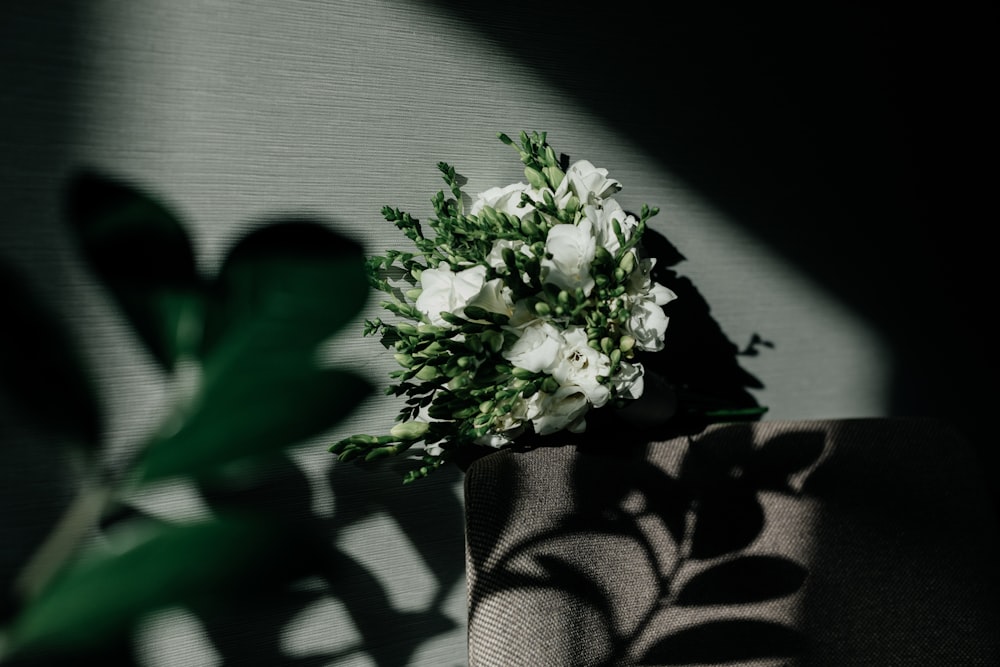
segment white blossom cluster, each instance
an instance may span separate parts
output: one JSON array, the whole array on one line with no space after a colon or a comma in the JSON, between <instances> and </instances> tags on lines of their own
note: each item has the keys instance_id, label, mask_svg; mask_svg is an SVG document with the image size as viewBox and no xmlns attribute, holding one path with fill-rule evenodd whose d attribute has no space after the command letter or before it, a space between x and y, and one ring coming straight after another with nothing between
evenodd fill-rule
<instances>
[{"instance_id":1,"label":"white blossom cluster","mask_svg":"<svg viewBox=\"0 0 1000 667\"><path fill-rule=\"evenodd\" d=\"M455 198L439 193L433 200L436 217L428 222L437 235L428 239L416 218L386 206L382 213L415 243L416 252L393 251L369 260L369 277L373 286L391 296L382 305L404 321L394 325L377 320L366 322L366 334L380 333L393 348L401 368L389 393L409 397L396 425L387 436L354 435L330 447L343 460L358 458L370 460L406 451L418 442L423 444L422 465L406 479L417 479L449 459L456 448L471 444L503 447L527 432L543 435L560 431L583 432L588 410L639 398L643 392L643 365L634 359L637 352L662 350L668 319L663 307L676 295L650 278L655 259L640 256L639 245L647 220L658 211L644 206L638 217L625 211L613 197L622 184L584 159L563 168L542 133L521 133L520 147L502 133L499 138L519 151L527 181L489 189L477 196L467 211L453 167L438 164Z\"/></svg>"}]
</instances>

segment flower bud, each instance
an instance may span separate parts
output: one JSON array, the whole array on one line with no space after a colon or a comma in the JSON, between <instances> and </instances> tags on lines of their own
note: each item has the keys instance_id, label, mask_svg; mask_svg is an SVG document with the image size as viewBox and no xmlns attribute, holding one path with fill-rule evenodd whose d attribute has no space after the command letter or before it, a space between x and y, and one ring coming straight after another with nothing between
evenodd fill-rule
<instances>
[{"instance_id":1,"label":"flower bud","mask_svg":"<svg viewBox=\"0 0 1000 667\"><path fill-rule=\"evenodd\" d=\"M553 394L559 389L559 384L557 380L551 376L547 376L541 383L541 390L546 393Z\"/></svg>"},{"instance_id":2,"label":"flower bud","mask_svg":"<svg viewBox=\"0 0 1000 667\"><path fill-rule=\"evenodd\" d=\"M635 267L635 255L631 252L626 252L623 256L619 263L619 267L627 274L631 274Z\"/></svg>"},{"instance_id":3,"label":"flower bud","mask_svg":"<svg viewBox=\"0 0 1000 667\"><path fill-rule=\"evenodd\" d=\"M535 312L540 316L545 317L551 314L551 309L548 304L542 301L540 301L535 303L534 308Z\"/></svg>"},{"instance_id":4,"label":"flower bud","mask_svg":"<svg viewBox=\"0 0 1000 667\"><path fill-rule=\"evenodd\" d=\"M524 380L532 378L535 374L534 372L524 368L518 367L514 367L511 372L514 377L518 379Z\"/></svg>"},{"instance_id":5,"label":"flower bud","mask_svg":"<svg viewBox=\"0 0 1000 667\"><path fill-rule=\"evenodd\" d=\"M437 369L431 366L424 365L416 374L417 378L423 381L431 381L439 377L439 373Z\"/></svg>"},{"instance_id":6,"label":"flower bud","mask_svg":"<svg viewBox=\"0 0 1000 667\"><path fill-rule=\"evenodd\" d=\"M572 194L567 201L565 205L565 209L570 215L575 214L580 207L580 202L579 198Z\"/></svg>"},{"instance_id":7,"label":"flower bud","mask_svg":"<svg viewBox=\"0 0 1000 667\"><path fill-rule=\"evenodd\" d=\"M413 421L395 424L390 430L390 435L395 438L401 440L416 440L425 436L429 429L429 424L425 422Z\"/></svg>"},{"instance_id":8,"label":"flower bud","mask_svg":"<svg viewBox=\"0 0 1000 667\"><path fill-rule=\"evenodd\" d=\"M544 157L546 165L558 165L558 160L553 149L549 146L546 146L544 152Z\"/></svg>"},{"instance_id":9,"label":"flower bud","mask_svg":"<svg viewBox=\"0 0 1000 667\"><path fill-rule=\"evenodd\" d=\"M627 335L623 335L619 340L619 348L623 353L627 353L632 350L635 345L636 341L632 336Z\"/></svg>"},{"instance_id":10,"label":"flower bud","mask_svg":"<svg viewBox=\"0 0 1000 667\"><path fill-rule=\"evenodd\" d=\"M454 391L462 388L468 385L470 381L467 373L463 373L456 376L449 381L447 385L450 390Z\"/></svg>"},{"instance_id":11,"label":"flower bud","mask_svg":"<svg viewBox=\"0 0 1000 667\"><path fill-rule=\"evenodd\" d=\"M540 190L547 188L548 184L543 174L533 167L527 166L524 170L525 177L532 186Z\"/></svg>"},{"instance_id":12,"label":"flower bud","mask_svg":"<svg viewBox=\"0 0 1000 667\"><path fill-rule=\"evenodd\" d=\"M544 168L543 171L550 184L551 188L556 189L559 187L565 177L565 173L557 166L551 165Z\"/></svg>"},{"instance_id":13,"label":"flower bud","mask_svg":"<svg viewBox=\"0 0 1000 667\"><path fill-rule=\"evenodd\" d=\"M499 352L503 346L504 339L501 332L491 329L485 329L480 335L483 345L494 353Z\"/></svg>"},{"instance_id":14,"label":"flower bud","mask_svg":"<svg viewBox=\"0 0 1000 667\"><path fill-rule=\"evenodd\" d=\"M500 222L497 212L495 209L489 206L485 206L482 210L482 217L484 217L488 223L494 226L499 226Z\"/></svg>"}]
</instances>

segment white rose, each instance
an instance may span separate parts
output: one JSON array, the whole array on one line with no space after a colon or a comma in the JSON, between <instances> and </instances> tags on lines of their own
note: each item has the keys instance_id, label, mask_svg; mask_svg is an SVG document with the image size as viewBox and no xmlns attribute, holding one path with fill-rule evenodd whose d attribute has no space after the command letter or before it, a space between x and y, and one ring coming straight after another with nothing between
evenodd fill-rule
<instances>
[{"instance_id":1,"label":"white rose","mask_svg":"<svg viewBox=\"0 0 1000 667\"><path fill-rule=\"evenodd\" d=\"M587 396L579 387L570 385L559 388L553 395L546 395L542 397L542 410L540 414L531 420L536 433L543 435L556 432L565 428L573 432L581 432L585 427L585 422L583 418L590 406Z\"/></svg>"},{"instance_id":2,"label":"white rose","mask_svg":"<svg viewBox=\"0 0 1000 667\"><path fill-rule=\"evenodd\" d=\"M615 200L607 200L603 206L587 205L582 208L583 216L592 222L594 236L597 244L607 249L610 253L615 254L622 247L614 230L614 221L617 220L625 240L628 241L631 237L633 232L638 225L638 221L632 216L627 214Z\"/></svg>"},{"instance_id":3,"label":"white rose","mask_svg":"<svg viewBox=\"0 0 1000 667\"><path fill-rule=\"evenodd\" d=\"M581 287L588 297L595 284L594 280L590 273L590 266L595 256L596 244L590 221L584 217L578 224L558 224L549 229L545 245L546 256L541 263L544 274L544 282L552 283L569 292Z\"/></svg>"},{"instance_id":4,"label":"white rose","mask_svg":"<svg viewBox=\"0 0 1000 667\"><path fill-rule=\"evenodd\" d=\"M443 327L451 327L439 314L444 311L460 314L469 301L479 294L485 284L486 267L476 266L454 273L447 263L442 262L436 269L427 269L422 272L420 281L422 290L415 303L416 308L426 317L431 324Z\"/></svg>"},{"instance_id":5,"label":"white rose","mask_svg":"<svg viewBox=\"0 0 1000 667\"><path fill-rule=\"evenodd\" d=\"M521 328L505 327L519 336L518 340L509 349L502 352L502 356L515 366L534 372L541 372L550 367L556 360L563 343L559 330L553 325L545 321L536 319Z\"/></svg>"},{"instance_id":6,"label":"white rose","mask_svg":"<svg viewBox=\"0 0 1000 667\"><path fill-rule=\"evenodd\" d=\"M471 215L479 215L486 206L490 207L498 211L520 218L535 208L530 203L520 207L522 193L527 193L535 200L535 191L528 184L517 182L504 187L493 187L479 194L471 209Z\"/></svg>"},{"instance_id":7,"label":"white rose","mask_svg":"<svg viewBox=\"0 0 1000 667\"><path fill-rule=\"evenodd\" d=\"M606 403L610 396L610 389L598 380L599 376L607 377L610 373L610 359L602 353L588 346L586 333L581 327L571 327L562 333L563 342L554 364L547 371L563 386L575 386L579 388L594 407L600 407Z\"/></svg>"},{"instance_id":8,"label":"white rose","mask_svg":"<svg viewBox=\"0 0 1000 667\"><path fill-rule=\"evenodd\" d=\"M632 306L627 327L630 334L634 338L639 349L647 351L658 351L663 349L665 333L669 320L662 307L658 305L654 296L650 295L636 301Z\"/></svg>"}]
</instances>

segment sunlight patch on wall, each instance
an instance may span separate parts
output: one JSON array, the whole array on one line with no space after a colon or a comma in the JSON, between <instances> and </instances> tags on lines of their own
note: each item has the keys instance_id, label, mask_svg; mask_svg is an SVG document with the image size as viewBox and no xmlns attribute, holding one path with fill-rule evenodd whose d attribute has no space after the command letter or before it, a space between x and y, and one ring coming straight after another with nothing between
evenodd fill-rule
<instances>
[{"instance_id":1,"label":"sunlight patch on wall","mask_svg":"<svg viewBox=\"0 0 1000 667\"><path fill-rule=\"evenodd\" d=\"M138 631L138 644L140 648L137 658L143 667L186 667L194 664L215 667L222 665L222 659L209 640L200 621L189 611L178 608L171 608L152 615L142 623Z\"/></svg>"}]
</instances>

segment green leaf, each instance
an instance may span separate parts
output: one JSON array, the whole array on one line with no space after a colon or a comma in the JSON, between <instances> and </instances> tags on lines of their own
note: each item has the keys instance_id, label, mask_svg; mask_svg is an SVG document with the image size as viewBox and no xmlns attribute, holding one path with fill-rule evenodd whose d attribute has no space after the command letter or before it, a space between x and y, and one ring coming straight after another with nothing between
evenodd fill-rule
<instances>
[{"instance_id":1,"label":"green leaf","mask_svg":"<svg viewBox=\"0 0 1000 667\"><path fill-rule=\"evenodd\" d=\"M83 172L71 182L68 194L68 217L84 256L95 274L109 290L154 358L167 370L172 370L177 359L193 350L201 336L201 284L190 239L175 215L157 201L132 186L89 172Z\"/></svg>"},{"instance_id":2,"label":"green leaf","mask_svg":"<svg viewBox=\"0 0 1000 667\"><path fill-rule=\"evenodd\" d=\"M124 633L146 613L169 606L214 602L226 595L236 582L258 574L263 575L273 565L287 541L274 526L244 518L229 517L208 522L184 525L159 525L139 543L119 553L104 552L79 561L62 573L16 617L9 629L7 651L15 653L62 652L95 647Z\"/></svg>"},{"instance_id":3,"label":"green leaf","mask_svg":"<svg viewBox=\"0 0 1000 667\"><path fill-rule=\"evenodd\" d=\"M361 246L312 220L282 220L263 227L245 236L229 253L213 286L208 310L202 354L208 364L214 356L228 358L266 353L270 350L296 348L310 351L353 319L360 311L369 296L369 288L365 275L365 258Z\"/></svg>"},{"instance_id":4,"label":"green leaf","mask_svg":"<svg viewBox=\"0 0 1000 667\"><path fill-rule=\"evenodd\" d=\"M192 405L192 411L174 433L156 440L144 451L138 467L138 482L144 482L179 475L200 476L230 462L283 449L331 428L352 411L372 391L369 383L358 375L340 369L322 369L314 366L311 358L292 353L270 355L226 368L216 376L206 376L203 390Z\"/></svg>"},{"instance_id":5,"label":"green leaf","mask_svg":"<svg viewBox=\"0 0 1000 667\"><path fill-rule=\"evenodd\" d=\"M95 449L100 443L102 432L100 413L93 388L74 343L61 324L38 299L19 273L5 263L0 263L0 310L5 316L5 324L0 330L0 389L18 409L25 411L36 423Z\"/></svg>"}]
</instances>

